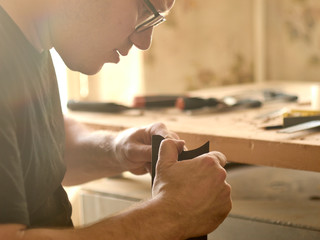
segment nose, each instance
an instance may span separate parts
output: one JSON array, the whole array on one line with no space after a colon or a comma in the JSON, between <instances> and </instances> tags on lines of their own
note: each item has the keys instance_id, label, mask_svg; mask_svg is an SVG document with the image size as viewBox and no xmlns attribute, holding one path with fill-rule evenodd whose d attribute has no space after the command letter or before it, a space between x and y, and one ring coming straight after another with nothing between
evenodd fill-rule
<instances>
[{"instance_id":1,"label":"nose","mask_svg":"<svg viewBox=\"0 0 320 240\"><path fill-rule=\"evenodd\" d=\"M129 38L132 43L138 48L142 50L147 50L150 46L152 41L153 27L151 27L141 32L137 32L135 31L131 34Z\"/></svg>"}]
</instances>

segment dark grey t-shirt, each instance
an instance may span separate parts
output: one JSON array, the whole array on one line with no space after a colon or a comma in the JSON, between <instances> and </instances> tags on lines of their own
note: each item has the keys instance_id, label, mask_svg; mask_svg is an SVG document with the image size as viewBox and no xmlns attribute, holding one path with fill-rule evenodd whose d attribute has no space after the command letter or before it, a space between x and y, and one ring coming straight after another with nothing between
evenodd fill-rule
<instances>
[{"instance_id":1,"label":"dark grey t-shirt","mask_svg":"<svg viewBox=\"0 0 320 240\"><path fill-rule=\"evenodd\" d=\"M70 204L61 183L65 173L65 166L63 160L65 137L63 121L56 78L51 58L49 51L38 53L24 36L18 27L0 6L0 223L21 223L29 227L44 226L69 226L73 224L70 219L71 211Z\"/></svg>"}]
</instances>

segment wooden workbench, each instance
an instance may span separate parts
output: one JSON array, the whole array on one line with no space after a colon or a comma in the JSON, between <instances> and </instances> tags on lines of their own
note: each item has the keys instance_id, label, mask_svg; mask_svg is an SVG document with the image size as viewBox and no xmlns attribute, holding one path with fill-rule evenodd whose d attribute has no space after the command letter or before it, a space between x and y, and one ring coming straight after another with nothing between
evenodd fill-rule
<instances>
[{"instance_id":1,"label":"wooden workbench","mask_svg":"<svg viewBox=\"0 0 320 240\"><path fill-rule=\"evenodd\" d=\"M262 127L268 125L273 125L282 123L282 118L278 117L273 119L256 119L259 115L285 107L297 109L304 109L309 107L310 97L310 83L283 83L267 82L269 83L250 85L240 85L213 89L209 89L191 93L192 96L213 97L220 97L242 93L251 93L254 95L262 89L270 88L279 90L298 95L299 99L299 103L285 103L281 102L264 104L263 107L256 109L245 109L221 113L203 111L191 115L176 109L160 109L151 111L147 110L142 112L137 110L132 110L119 114L112 114L81 112L68 112L69 115L95 128L116 131L122 130L131 127L136 127L146 125L155 122L162 122L166 124L169 129L178 133L181 138L185 140L188 148L191 149L200 146L206 141L210 141L210 149L223 152L227 157L229 162L234 162L304 170L320 172L320 129L304 131L292 134L288 134L278 133L277 130L266 130Z\"/></svg>"}]
</instances>

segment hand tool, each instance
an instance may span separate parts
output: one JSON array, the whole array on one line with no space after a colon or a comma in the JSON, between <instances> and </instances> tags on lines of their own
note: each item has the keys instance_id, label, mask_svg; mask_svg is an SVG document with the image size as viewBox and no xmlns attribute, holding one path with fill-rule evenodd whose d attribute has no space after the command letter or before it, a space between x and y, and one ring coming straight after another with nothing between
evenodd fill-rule
<instances>
[{"instance_id":1,"label":"hand tool","mask_svg":"<svg viewBox=\"0 0 320 240\"><path fill-rule=\"evenodd\" d=\"M161 143L164 138L162 136L158 135L153 135L152 138L152 186L154 180L156 171L155 171L158 158L159 148ZM191 159L202 154L209 152L209 142L206 142L205 144L198 148L193 150L188 151L184 151L178 155L178 161L181 161ZM199 236L201 237L190 238L190 240L207 240L207 236Z\"/></svg>"},{"instance_id":2,"label":"hand tool","mask_svg":"<svg viewBox=\"0 0 320 240\"><path fill-rule=\"evenodd\" d=\"M320 110L312 110L304 109L300 110L296 109L290 109L284 108L277 111L268 113L264 116L265 115L260 115L259 118L264 118L262 119L271 118L274 114L274 117L278 117L282 115L283 121L282 125L276 125L264 126L263 128L266 130L282 129L283 130L277 132L284 133L290 133L308 129L316 127L311 123L308 125L311 127L307 128L308 124L303 123L306 123L317 120L320 120ZM291 127L301 125L299 124L304 124L303 126L302 127L292 128Z\"/></svg>"},{"instance_id":3,"label":"hand tool","mask_svg":"<svg viewBox=\"0 0 320 240\"><path fill-rule=\"evenodd\" d=\"M132 107L137 108L149 108L168 107L174 107L177 99L181 97L184 97L184 95L151 95L147 96L138 96L134 97Z\"/></svg>"},{"instance_id":4,"label":"hand tool","mask_svg":"<svg viewBox=\"0 0 320 240\"><path fill-rule=\"evenodd\" d=\"M206 99L198 97L181 97L177 99L176 103L176 107L182 110L190 110L197 109L205 107L216 107L221 104L222 104L222 102L215 98L208 98Z\"/></svg>"},{"instance_id":5,"label":"hand tool","mask_svg":"<svg viewBox=\"0 0 320 240\"><path fill-rule=\"evenodd\" d=\"M138 96L134 97L132 106L127 106L111 102L104 102L84 101L68 100L67 106L70 110L77 111L103 112L108 113L118 113L129 110L136 109L160 108L170 107L174 107L177 99L183 95L151 95L149 96Z\"/></svg>"},{"instance_id":6,"label":"hand tool","mask_svg":"<svg viewBox=\"0 0 320 240\"><path fill-rule=\"evenodd\" d=\"M313 116L302 116L284 117L283 120L283 125L285 128L289 127L308 122L318 120L320 120L320 115L315 115Z\"/></svg>"},{"instance_id":7,"label":"hand tool","mask_svg":"<svg viewBox=\"0 0 320 240\"><path fill-rule=\"evenodd\" d=\"M277 132L282 133L291 133L295 132L309 129L318 127L320 122L320 111L316 110L303 110L291 109L293 110L289 110L283 114L283 127L285 128Z\"/></svg>"},{"instance_id":8,"label":"hand tool","mask_svg":"<svg viewBox=\"0 0 320 240\"><path fill-rule=\"evenodd\" d=\"M313 116L320 115L320 110L316 110L302 109L291 109L287 111L283 114L283 117L296 117Z\"/></svg>"},{"instance_id":9,"label":"hand tool","mask_svg":"<svg viewBox=\"0 0 320 240\"><path fill-rule=\"evenodd\" d=\"M259 119L260 119L265 121L271 119L283 116L285 113L289 111L288 109L284 107L284 108L279 109L275 110L265 113L259 115L254 118Z\"/></svg>"},{"instance_id":10,"label":"hand tool","mask_svg":"<svg viewBox=\"0 0 320 240\"><path fill-rule=\"evenodd\" d=\"M264 91L263 89L264 100L265 102L270 101L280 101L293 102L298 100L298 96L289 94L279 91L269 89L265 89Z\"/></svg>"},{"instance_id":11,"label":"hand tool","mask_svg":"<svg viewBox=\"0 0 320 240\"><path fill-rule=\"evenodd\" d=\"M261 101L253 99L237 99L233 97L229 96L231 97L226 97L221 99L213 98L188 97L178 98L176 102L176 107L180 109L185 111L187 110L191 110L200 109L205 107L216 108L219 110L227 110L237 108L254 108L259 107L262 105Z\"/></svg>"},{"instance_id":12,"label":"hand tool","mask_svg":"<svg viewBox=\"0 0 320 240\"><path fill-rule=\"evenodd\" d=\"M292 133L304 130L312 129L313 128L320 127L320 120L316 120L312 121L306 122L289 127L278 131L280 133Z\"/></svg>"},{"instance_id":13,"label":"hand tool","mask_svg":"<svg viewBox=\"0 0 320 240\"><path fill-rule=\"evenodd\" d=\"M77 111L81 111L98 112L113 113L117 113L132 109L132 108L122 105L110 102L98 102L82 101L70 100L67 102L67 106L70 110Z\"/></svg>"}]
</instances>

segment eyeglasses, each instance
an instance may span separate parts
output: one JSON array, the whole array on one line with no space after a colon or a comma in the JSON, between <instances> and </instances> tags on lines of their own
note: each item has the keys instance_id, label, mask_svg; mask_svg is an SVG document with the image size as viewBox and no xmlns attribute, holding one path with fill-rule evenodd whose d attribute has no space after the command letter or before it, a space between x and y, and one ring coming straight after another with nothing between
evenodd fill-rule
<instances>
[{"instance_id":1,"label":"eyeglasses","mask_svg":"<svg viewBox=\"0 0 320 240\"><path fill-rule=\"evenodd\" d=\"M141 32L150 28L158 25L166 20L165 17L158 12L153 5L149 0L143 0L148 11L148 14L144 15L142 19L135 28L136 32Z\"/></svg>"}]
</instances>

